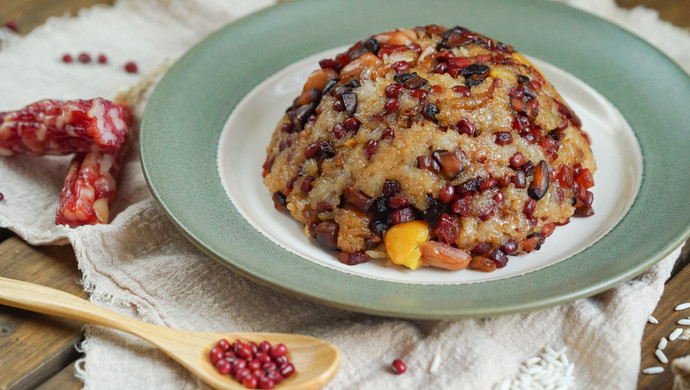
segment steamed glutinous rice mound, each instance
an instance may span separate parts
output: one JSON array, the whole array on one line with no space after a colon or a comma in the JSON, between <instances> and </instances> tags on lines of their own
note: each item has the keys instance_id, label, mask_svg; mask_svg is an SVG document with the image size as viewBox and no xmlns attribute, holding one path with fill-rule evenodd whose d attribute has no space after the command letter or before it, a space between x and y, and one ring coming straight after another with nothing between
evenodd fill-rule
<instances>
[{"instance_id":1,"label":"steamed glutinous rice mound","mask_svg":"<svg viewBox=\"0 0 690 390\"><path fill-rule=\"evenodd\" d=\"M467 268L489 272L507 265L507 256L538 249L557 226L569 223L569 218L591 216L594 163L587 134L581 130L581 122L542 74L512 47L461 27L447 28L433 25L381 33L359 42L333 59L324 59L306 81L303 91L279 122L268 147L263 176L277 209L289 211L293 217L305 224L305 232L326 248L335 251L340 262L352 265L378 258L413 269L424 266L455 270Z\"/></svg>"}]
</instances>

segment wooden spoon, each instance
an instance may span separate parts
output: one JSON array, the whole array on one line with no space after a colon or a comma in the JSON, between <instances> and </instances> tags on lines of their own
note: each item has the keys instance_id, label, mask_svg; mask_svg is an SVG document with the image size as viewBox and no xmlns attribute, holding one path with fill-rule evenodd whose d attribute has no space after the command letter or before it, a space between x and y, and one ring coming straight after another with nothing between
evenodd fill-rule
<instances>
[{"instance_id":1,"label":"wooden spoon","mask_svg":"<svg viewBox=\"0 0 690 390\"><path fill-rule=\"evenodd\" d=\"M240 339L257 343L266 340L273 344L284 343L289 351L289 357L297 372L277 385L277 389L319 389L332 379L338 368L340 361L340 352L335 346L327 342L313 337L295 334L242 332L238 333L220 333L185 331L142 322L108 310L65 292L39 285L0 277L0 304L117 329L137 336L153 344L212 387L219 389L246 389L231 376L219 374L209 360L209 351L222 338L229 340Z\"/></svg>"}]
</instances>

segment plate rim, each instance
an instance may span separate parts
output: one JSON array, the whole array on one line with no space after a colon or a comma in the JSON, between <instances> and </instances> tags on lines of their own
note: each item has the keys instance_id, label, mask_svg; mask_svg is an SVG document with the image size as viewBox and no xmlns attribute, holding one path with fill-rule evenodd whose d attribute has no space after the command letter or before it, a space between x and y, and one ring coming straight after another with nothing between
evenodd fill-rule
<instances>
[{"instance_id":1,"label":"plate rim","mask_svg":"<svg viewBox=\"0 0 690 390\"><path fill-rule=\"evenodd\" d=\"M306 7L315 0L294 0L289 3L278 4L233 22L207 37L193 48L170 69L152 95L141 123L141 144L139 150L142 168L144 176L154 198L166 214L186 237L204 252L220 263L249 278L279 291L331 306L365 313L398 317L431 319L488 316L534 310L570 301L595 294L625 281L643 272L675 250L690 234L690 225L685 225L685 229L677 232L652 256L623 272L579 290L548 297L543 297L538 301L530 301L503 306L464 308L426 308L427 310L401 305L386 306L396 302L363 302L359 300L335 299L331 296L325 298L322 291L306 291L293 287L282 286L275 282L275 278L269 278L235 262L231 261L216 248L211 247L179 217L179 210L170 209L169 198L170 194L158 187L160 183L156 172L152 172L152 167L149 158L153 150L148 137L152 119L160 99L165 100L162 92L173 77L175 70L192 61L193 57L229 31L241 30L244 25L254 23L254 21L300 7ZM654 49L661 60L672 64L686 76L686 82L690 78L678 65L654 47L619 27L593 15L561 4L548 1L534 0L533 4L556 6L559 12L569 13L577 17L602 21L609 28L615 28L645 47ZM630 208L619 222L604 236L608 236L622 224L636 205L647 180L647 160L644 153L645 145L638 135L635 124L630 123L636 138L643 152L643 174L637 196ZM232 108L245 96L244 92L228 110L228 115ZM397 282L377 281L382 284L394 284ZM578 73L566 68L565 70L579 77ZM495 284L502 280L481 282ZM572 257L560 263L572 262ZM379 0L374 3L385 3L387 0ZM588 251L587 249L575 256L577 257ZM429 288L444 288L437 285ZM595 87L603 96L607 95ZM224 124L227 115L221 120ZM490 3L502 3L496 0ZM222 185L220 189L225 196ZM614 104L622 112L614 100ZM213 172L217 175L217 169Z\"/></svg>"}]
</instances>

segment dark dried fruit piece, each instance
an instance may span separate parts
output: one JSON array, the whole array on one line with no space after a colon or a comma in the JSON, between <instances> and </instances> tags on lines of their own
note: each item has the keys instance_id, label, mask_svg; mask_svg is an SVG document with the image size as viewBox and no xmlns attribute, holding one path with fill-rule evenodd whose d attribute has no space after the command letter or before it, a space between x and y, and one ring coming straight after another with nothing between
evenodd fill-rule
<instances>
[{"instance_id":1,"label":"dark dried fruit piece","mask_svg":"<svg viewBox=\"0 0 690 390\"><path fill-rule=\"evenodd\" d=\"M442 171L448 178L452 179L456 177L461 173L464 168L464 165L461 160L459 156L460 152L437 151L432 154L433 158L437 161L440 166Z\"/></svg>"},{"instance_id":2,"label":"dark dried fruit piece","mask_svg":"<svg viewBox=\"0 0 690 390\"><path fill-rule=\"evenodd\" d=\"M341 252L337 254L338 260L343 264L351 266L364 263L370 261L370 257L363 251L356 252Z\"/></svg>"},{"instance_id":3,"label":"dark dried fruit piece","mask_svg":"<svg viewBox=\"0 0 690 390\"><path fill-rule=\"evenodd\" d=\"M343 195L345 202L354 206L360 210L364 212L368 212L371 208L375 200L367 196L353 185L349 185L343 189Z\"/></svg>"},{"instance_id":4,"label":"dark dried fruit piece","mask_svg":"<svg viewBox=\"0 0 690 390\"><path fill-rule=\"evenodd\" d=\"M414 73L396 74L394 78L396 82L402 84L406 87L412 89L418 89L424 85L428 84L428 80L418 76L416 72L412 72Z\"/></svg>"},{"instance_id":5,"label":"dark dried fruit piece","mask_svg":"<svg viewBox=\"0 0 690 390\"><path fill-rule=\"evenodd\" d=\"M423 109L423 113L426 118L434 122L434 123L438 123L438 118L437 120L436 116L440 111L438 107L434 104L430 102L428 102L424 105Z\"/></svg>"},{"instance_id":6,"label":"dark dried fruit piece","mask_svg":"<svg viewBox=\"0 0 690 390\"><path fill-rule=\"evenodd\" d=\"M337 238L339 230L339 226L335 221L327 220L329 221L324 221L318 224L315 229L315 239L324 247L331 250L337 250Z\"/></svg>"},{"instance_id":7,"label":"dark dried fruit piece","mask_svg":"<svg viewBox=\"0 0 690 390\"><path fill-rule=\"evenodd\" d=\"M466 78L466 83L465 83L468 88L481 84L487 76L490 69L489 66L481 64L473 64L466 67L461 71L461 75Z\"/></svg>"},{"instance_id":8,"label":"dark dried fruit piece","mask_svg":"<svg viewBox=\"0 0 690 390\"><path fill-rule=\"evenodd\" d=\"M342 94L342 99L344 104L345 110L348 114L350 116L354 115L357 107L357 96L355 92L351 91L344 91Z\"/></svg>"},{"instance_id":9,"label":"dark dried fruit piece","mask_svg":"<svg viewBox=\"0 0 690 390\"><path fill-rule=\"evenodd\" d=\"M534 176L532 181L529 186L528 190L528 194L532 199L536 200L540 200L545 194L548 188L549 184L549 171L546 162L542 160L536 167L534 171Z\"/></svg>"}]
</instances>

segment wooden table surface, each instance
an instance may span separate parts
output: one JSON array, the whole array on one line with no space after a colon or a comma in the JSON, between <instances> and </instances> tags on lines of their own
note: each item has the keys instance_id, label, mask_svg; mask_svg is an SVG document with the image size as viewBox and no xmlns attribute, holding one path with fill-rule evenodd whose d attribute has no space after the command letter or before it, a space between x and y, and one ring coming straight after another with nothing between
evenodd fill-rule
<instances>
[{"instance_id":1,"label":"wooden table surface","mask_svg":"<svg viewBox=\"0 0 690 390\"><path fill-rule=\"evenodd\" d=\"M75 376L75 362L80 356L75 347L82 339L82 324L0 306L0 389L80 389L82 384ZM32 247L7 230L0 229L0 276L28 281L60 289L86 298L88 296L77 283L80 275L74 254L69 246ZM658 325L647 324L642 342L641 368L660 365L654 354L659 339L670 334L676 327L676 320L687 317L688 312L677 312L673 310L678 303L690 301L690 246L686 244L686 248L676 266L654 315L659 321ZM16 22L18 34L27 34L51 16L59 16L67 12L75 13L78 9L95 4L112 4L114 0L3 0L0 4L0 26L12 21ZM616 0L621 5L627 7L642 5L659 10L660 17L690 31L690 0ZM672 389L672 375L669 366L661 375L639 375L638 389ZM670 360L690 353L689 342L669 344L665 351Z\"/></svg>"}]
</instances>

